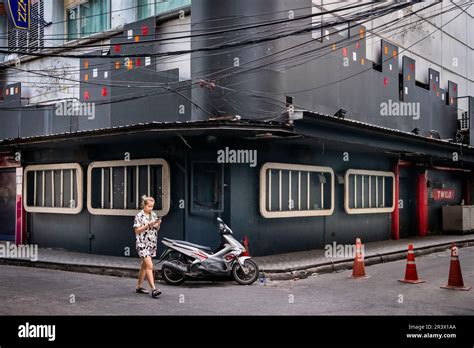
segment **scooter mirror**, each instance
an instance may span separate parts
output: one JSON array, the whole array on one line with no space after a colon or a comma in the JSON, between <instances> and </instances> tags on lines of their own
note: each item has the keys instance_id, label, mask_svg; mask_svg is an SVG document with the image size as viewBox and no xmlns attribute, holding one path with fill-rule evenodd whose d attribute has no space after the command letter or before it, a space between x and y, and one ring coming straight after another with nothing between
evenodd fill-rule
<instances>
[{"instance_id":1,"label":"scooter mirror","mask_svg":"<svg viewBox=\"0 0 474 348\"><path fill-rule=\"evenodd\" d=\"M223 220L219 217L217 217L217 221L221 223L223 223Z\"/></svg>"}]
</instances>

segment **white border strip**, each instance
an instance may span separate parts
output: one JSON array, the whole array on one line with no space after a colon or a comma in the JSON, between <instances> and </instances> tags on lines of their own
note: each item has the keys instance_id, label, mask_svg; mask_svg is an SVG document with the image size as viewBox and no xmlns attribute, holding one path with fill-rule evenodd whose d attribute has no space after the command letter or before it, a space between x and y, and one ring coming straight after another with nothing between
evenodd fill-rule
<instances>
[{"instance_id":1,"label":"white border strip","mask_svg":"<svg viewBox=\"0 0 474 348\"><path fill-rule=\"evenodd\" d=\"M267 162L260 168L260 195L259 200L260 212L263 217L268 218L302 217L321 216L328 216L333 214L334 208L334 172L332 168L319 166L304 165L281 163ZM267 211L266 206L266 198L267 194L266 189L266 172L270 169L300 171L322 173L330 173L331 177L330 189L331 191L331 200L329 209L311 210L276 211Z\"/></svg>"},{"instance_id":2,"label":"white border strip","mask_svg":"<svg viewBox=\"0 0 474 348\"><path fill-rule=\"evenodd\" d=\"M167 215L170 209L170 171L168 162L163 159L141 159L139 160L131 160L103 161L93 162L88 166L87 177L87 208L90 214L95 215L131 216L135 216L137 213L137 209L109 209L93 208L91 201L91 179L92 181L91 173L94 168L132 167L139 166L162 165L162 209L154 212L161 216ZM136 197L137 199L139 196L138 190ZM138 175L136 181L138 184Z\"/></svg>"},{"instance_id":3,"label":"white border strip","mask_svg":"<svg viewBox=\"0 0 474 348\"><path fill-rule=\"evenodd\" d=\"M83 170L79 163L64 163L60 164L52 164L30 165L25 167L24 170L23 205L26 212L33 213L44 213L67 214L79 214L83 208ZM76 207L72 208L62 207L47 207L27 206L28 199L27 192L28 183L27 180L27 173L32 172L54 170L76 170L76 180L77 194ZM74 196L74 195L71 191L71 195ZM71 182L72 184L72 177Z\"/></svg>"},{"instance_id":4,"label":"white border strip","mask_svg":"<svg viewBox=\"0 0 474 348\"><path fill-rule=\"evenodd\" d=\"M379 213L390 213L394 211L395 207L395 177L394 173L390 172L382 171L362 170L356 169L348 169L345 174L344 204L344 208L347 214L356 214ZM392 207L384 207L380 208L376 207L372 208L349 208L349 175L367 175L376 177L376 184L378 181L378 177L392 177ZM376 204L378 204L378 184L375 189L376 189Z\"/></svg>"}]
</instances>

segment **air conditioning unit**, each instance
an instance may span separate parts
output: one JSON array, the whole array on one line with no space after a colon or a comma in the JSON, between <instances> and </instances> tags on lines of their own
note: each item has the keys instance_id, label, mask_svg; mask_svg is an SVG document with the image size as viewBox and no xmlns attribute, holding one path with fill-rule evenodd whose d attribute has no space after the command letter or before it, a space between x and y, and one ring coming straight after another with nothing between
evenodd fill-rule
<instances>
[{"instance_id":1,"label":"air conditioning unit","mask_svg":"<svg viewBox=\"0 0 474 348\"><path fill-rule=\"evenodd\" d=\"M469 129L469 116L467 111L463 111L461 117L459 120L459 130L464 131L468 131Z\"/></svg>"}]
</instances>

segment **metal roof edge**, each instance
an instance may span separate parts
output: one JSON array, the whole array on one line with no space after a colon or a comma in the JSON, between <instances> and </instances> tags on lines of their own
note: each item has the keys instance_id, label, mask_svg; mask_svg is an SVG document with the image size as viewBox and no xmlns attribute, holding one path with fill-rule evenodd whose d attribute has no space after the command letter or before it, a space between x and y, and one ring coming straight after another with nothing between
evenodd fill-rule
<instances>
[{"instance_id":1,"label":"metal roof edge","mask_svg":"<svg viewBox=\"0 0 474 348\"><path fill-rule=\"evenodd\" d=\"M318 119L340 124L348 126L352 126L369 130L379 131L393 135L397 136L401 136L410 137L414 140L416 140L428 142L435 143L439 145L449 145L453 146L460 147L470 150L474 150L474 147L467 144L455 143L445 139L430 138L420 135L409 132L391 128L385 127L351 119L343 119L336 116L326 114L318 112L310 111L303 111L303 120L311 120Z\"/></svg>"}]
</instances>

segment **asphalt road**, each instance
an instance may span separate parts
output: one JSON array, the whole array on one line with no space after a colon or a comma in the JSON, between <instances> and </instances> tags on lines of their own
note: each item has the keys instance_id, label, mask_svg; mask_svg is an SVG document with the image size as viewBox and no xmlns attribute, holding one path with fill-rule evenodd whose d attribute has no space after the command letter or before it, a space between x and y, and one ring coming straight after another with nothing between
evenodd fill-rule
<instances>
[{"instance_id":1,"label":"asphalt road","mask_svg":"<svg viewBox=\"0 0 474 348\"><path fill-rule=\"evenodd\" d=\"M157 285L164 291L159 299L153 299L148 295L134 293L135 280L133 279L13 266L0 266L0 315L112 315L116 314L131 315L209 315L474 315L474 291L452 291L439 288L447 282L451 254L447 251L416 258L418 274L426 283L416 285L400 283L396 279L403 278L406 262L400 261L366 267L368 279L349 279L350 271L314 276L303 280L291 281L268 282L264 285L241 286L233 282L189 282L177 287L170 287L163 283ZM460 249L460 259L465 284L474 285L474 247Z\"/></svg>"}]
</instances>

